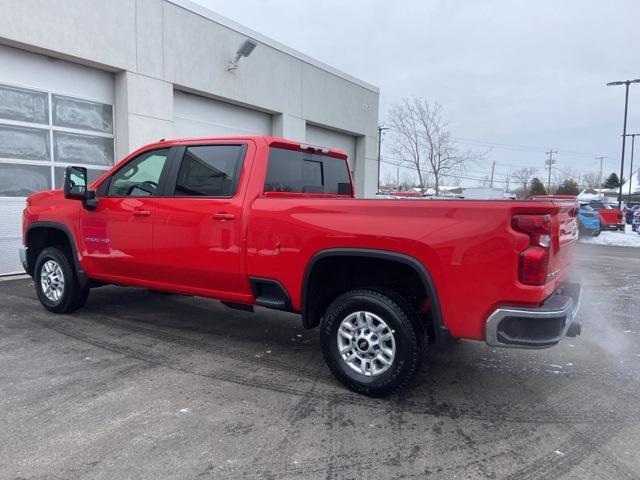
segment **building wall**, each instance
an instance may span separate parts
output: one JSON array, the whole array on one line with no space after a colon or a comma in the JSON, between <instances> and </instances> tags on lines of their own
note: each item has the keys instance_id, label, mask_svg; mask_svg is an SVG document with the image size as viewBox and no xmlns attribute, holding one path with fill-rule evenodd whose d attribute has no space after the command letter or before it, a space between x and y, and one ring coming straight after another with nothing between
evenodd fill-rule
<instances>
[{"instance_id":1,"label":"building wall","mask_svg":"<svg viewBox=\"0 0 640 480\"><path fill-rule=\"evenodd\" d=\"M75 0L4 0L0 5L0 42L9 45L113 72L114 78L116 156L120 158L128 152L148 142L174 136L173 94L176 89L263 111L273 116L272 134L305 141L307 123L352 135L356 138L355 181L358 195L373 195L376 187L376 134L379 92L376 88L185 0L121 0L97 1ZM226 64L247 36L260 43L250 57L241 59L239 68L234 72L226 71Z\"/></svg>"}]
</instances>

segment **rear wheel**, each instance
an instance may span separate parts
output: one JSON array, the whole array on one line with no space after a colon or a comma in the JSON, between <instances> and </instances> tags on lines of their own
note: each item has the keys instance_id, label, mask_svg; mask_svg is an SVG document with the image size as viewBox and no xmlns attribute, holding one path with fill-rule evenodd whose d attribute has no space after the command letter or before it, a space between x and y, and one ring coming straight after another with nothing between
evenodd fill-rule
<instances>
[{"instance_id":1,"label":"rear wheel","mask_svg":"<svg viewBox=\"0 0 640 480\"><path fill-rule=\"evenodd\" d=\"M348 292L340 296L328 307L321 324L321 345L324 358L332 373L346 386L356 392L371 396L384 396L395 392L407 386L418 370L421 363L422 355L423 336L416 313L402 297L392 292L361 289Z\"/></svg>"},{"instance_id":2,"label":"rear wheel","mask_svg":"<svg viewBox=\"0 0 640 480\"><path fill-rule=\"evenodd\" d=\"M76 310L84 305L88 299L89 291L87 287L82 288L79 284L75 270L66 254L60 249L56 247L48 247L41 252L35 264L34 280L37 294L40 301L47 310L56 313L69 313Z\"/></svg>"}]
</instances>

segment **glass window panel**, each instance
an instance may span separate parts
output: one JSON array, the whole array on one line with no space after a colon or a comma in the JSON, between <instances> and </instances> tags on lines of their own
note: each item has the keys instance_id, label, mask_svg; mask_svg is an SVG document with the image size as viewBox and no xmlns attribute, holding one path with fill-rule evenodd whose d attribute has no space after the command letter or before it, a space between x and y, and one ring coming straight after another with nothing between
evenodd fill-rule
<instances>
[{"instance_id":1,"label":"glass window panel","mask_svg":"<svg viewBox=\"0 0 640 480\"><path fill-rule=\"evenodd\" d=\"M0 157L20 159L49 161L49 137L48 130L33 128L4 125L0 125Z\"/></svg>"},{"instance_id":2,"label":"glass window panel","mask_svg":"<svg viewBox=\"0 0 640 480\"><path fill-rule=\"evenodd\" d=\"M187 148L179 172L174 194L180 196L203 196L226 197L232 196L235 192L244 150L243 145L218 145L214 146L196 146Z\"/></svg>"},{"instance_id":3,"label":"glass window panel","mask_svg":"<svg viewBox=\"0 0 640 480\"><path fill-rule=\"evenodd\" d=\"M0 118L19 121L48 124L48 97L47 93L3 85L0 85Z\"/></svg>"},{"instance_id":4,"label":"glass window panel","mask_svg":"<svg viewBox=\"0 0 640 480\"><path fill-rule=\"evenodd\" d=\"M109 185L108 196L147 196L154 195L160 182L160 178L165 167L169 152L169 149L161 149L143 153L129 162L113 175Z\"/></svg>"},{"instance_id":5,"label":"glass window panel","mask_svg":"<svg viewBox=\"0 0 640 480\"><path fill-rule=\"evenodd\" d=\"M269 192L315 193L338 194L351 194L351 186L348 171L347 162L342 159L326 156L276 148L270 148L264 191Z\"/></svg>"},{"instance_id":6,"label":"glass window panel","mask_svg":"<svg viewBox=\"0 0 640 480\"><path fill-rule=\"evenodd\" d=\"M58 95L52 95L53 109L52 119L53 125L57 126L87 130L93 130L108 133L113 133L113 115L112 106Z\"/></svg>"},{"instance_id":7,"label":"glass window panel","mask_svg":"<svg viewBox=\"0 0 640 480\"><path fill-rule=\"evenodd\" d=\"M53 188L59 189L63 188L64 178L66 167L54 167L54 177L55 187ZM91 183L106 171L103 170L87 169L87 175L89 184Z\"/></svg>"},{"instance_id":8,"label":"glass window panel","mask_svg":"<svg viewBox=\"0 0 640 480\"><path fill-rule=\"evenodd\" d=\"M97 137L86 135L58 132L54 132L54 161L58 162L87 164L112 166L114 162L114 143L112 138Z\"/></svg>"},{"instance_id":9,"label":"glass window panel","mask_svg":"<svg viewBox=\"0 0 640 480\"><path fill-rule=\"evenodd\" d=\"M0 163L0 196L19 197L24 197L36 192L51 189L51 174L49 166L40 166L17 164Z\"/></svg>"}]
</instances>

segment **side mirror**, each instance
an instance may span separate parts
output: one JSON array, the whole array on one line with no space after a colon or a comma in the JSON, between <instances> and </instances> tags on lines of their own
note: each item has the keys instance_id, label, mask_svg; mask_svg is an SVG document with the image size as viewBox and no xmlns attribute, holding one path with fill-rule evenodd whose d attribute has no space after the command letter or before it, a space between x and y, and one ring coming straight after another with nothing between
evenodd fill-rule
<instances>
[{"instance_id":1,"label":"side mirror","mask_svg":"<svg viewBox=\"0 0 640 480\"><path fill-rule=\"evenodd\" d=\"M95 195L95 191L88 190L87 177L87 169L83 167L73 166L68 166L65 171L64 186L64 198L82 200L84 209L93 210L97 208L98 202Z\"/></svg>"},{"instance_id":2,"label":"side mirror","mask_svg":"<svg viewBox=\"0 0 640 480\"><path fill-rule=\"evenodd\" d=\"M65 171L64 184L64 194L65 198L83 200L86 198L87 188L87 169L83 167L73 166L68 166Z\"/></svg>"}]
</instances>

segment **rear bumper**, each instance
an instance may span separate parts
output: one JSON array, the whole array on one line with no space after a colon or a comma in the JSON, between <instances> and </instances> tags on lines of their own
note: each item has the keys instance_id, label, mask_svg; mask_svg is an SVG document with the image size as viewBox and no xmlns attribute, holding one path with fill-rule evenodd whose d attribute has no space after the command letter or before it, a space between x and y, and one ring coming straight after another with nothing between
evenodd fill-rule
<instances>
[{"instance_id":1,"label":"rear bumper","mask_svg":"<svg viewBox=\"0 0 640 480\"><path fill-rule=\"evenodd\" d=\"M601 224L600 228L603 230L611 231L624 230L625 226L625 223L621 223L617 224Z\"/></svg>"},{"instance_id":2,"label":"rear bumper","mask_svg":"<svg viewBox=\"0 0 640 480\"><path fill-rule=\"evenodd\" d=\"M497 309L488 317L485 329L485 340L488 345L495 347L528 348L546 348L555 345L566 335L575 336L580 332L579 324L574 324L574 319L580 306L581 286L576 283L565 282L540 306L535 308L505 307Z\"/></svg>"}]
</instances>

